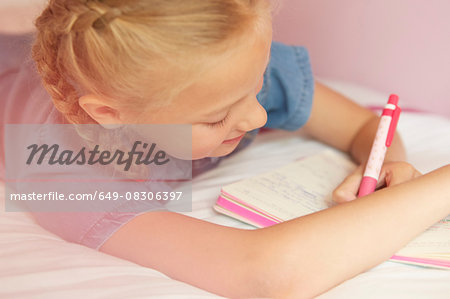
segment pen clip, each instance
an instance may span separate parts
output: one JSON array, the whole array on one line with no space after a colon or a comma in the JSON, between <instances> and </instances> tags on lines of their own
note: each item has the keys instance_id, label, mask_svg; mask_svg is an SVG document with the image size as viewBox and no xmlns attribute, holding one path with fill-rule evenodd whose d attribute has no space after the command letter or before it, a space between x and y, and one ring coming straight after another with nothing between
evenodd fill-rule
<instances>
[{"instance_id":1,"label":"pen clip","mask_svg":"<svg viewBox=\"0 0 450 299\"><path fill-rule=\"evenodd\" d=\"M397 105L395 109L393 112L392 117L389 128L388 133L386 140L386 147L390 147L392 143L395 133L397 125L401 111L401 108L398 106Z\"/></svg>"}]
</instances>

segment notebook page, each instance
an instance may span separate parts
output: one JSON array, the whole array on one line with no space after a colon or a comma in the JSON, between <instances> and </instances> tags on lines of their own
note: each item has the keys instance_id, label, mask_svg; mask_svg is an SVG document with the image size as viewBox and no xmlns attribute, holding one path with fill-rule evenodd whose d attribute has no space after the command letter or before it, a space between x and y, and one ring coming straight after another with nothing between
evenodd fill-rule
<instances>
[{"instance_id":1,"label":"notebook page","mask_svg":"<svg viewBox=\"0 0 450 299\"><path fill-rule=\"evenodd\" d=\"M405 247L395 254L397 255L412 256L420 255L424 257L431 257L445 259L450 259L450 216L432 226L412 241Z\"/></svg>"},{"instance_id":2,"label":"notebook page","mask_svg":"<svg viewBox=\"0 0 450 299\"><path fill-rule=\"evenodd\" d=\"M315 212L332 206L331 195L332 191L341 183L344 178L354 170L356 166L345 154L332 150L327 150L315 155L299 160L276 170L223 187L223 190L241 201L249 205L254 206L286 221L301 216Z\"/></svg>"}]
</instances>

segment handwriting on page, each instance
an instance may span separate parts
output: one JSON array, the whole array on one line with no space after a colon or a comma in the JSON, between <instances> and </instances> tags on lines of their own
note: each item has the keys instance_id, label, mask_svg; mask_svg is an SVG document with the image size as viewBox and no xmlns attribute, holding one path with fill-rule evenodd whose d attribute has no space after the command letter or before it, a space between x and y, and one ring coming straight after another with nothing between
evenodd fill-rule
<instances>
[{"instance_id":1,"label":"handwriting on page","mask_svg":"<svg viewBox=\"0 0 450 299\"><path fill-rule=\"evenodd\" d=\"M412 241L405 247L396 254L400 254L398 255L414 256L421 253L426 252L428 256L437 256L450 257L450 216L432 226Z\"/></svg>"},{"instance_id":2,"label":"handwriting on page","mask_svg":"<svg viewBox=\"0 0 450 299\"><path fill-rule=\"evenodd\" d=\"M261 209L283 220L287 220L318 211L329 207L333 204L331 200L331 192L341 183L343 179L355 169L355 165L349 159L346 155L333 151L327 151L327 152L301 160L297 161L277 170L227 186L224 190L252 206L256 206Z\"/></svg>"}]
</instances>

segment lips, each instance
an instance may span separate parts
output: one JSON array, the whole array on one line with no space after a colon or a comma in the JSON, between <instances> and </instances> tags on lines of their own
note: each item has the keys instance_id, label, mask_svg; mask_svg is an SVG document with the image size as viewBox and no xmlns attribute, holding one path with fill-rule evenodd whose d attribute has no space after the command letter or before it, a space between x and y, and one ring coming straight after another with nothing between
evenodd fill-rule
<instances>
[{"instance_id":1,"label":"lips","mask_svg":"<svg viewBox=\"0 0 450 299\"><path fill-rule=\"evenodd\" d=\"M223 141L223 144L233 144L239 142L244 136L244 134L243 134L239 136L234 138Z\"/></svg>"}]
</instances>

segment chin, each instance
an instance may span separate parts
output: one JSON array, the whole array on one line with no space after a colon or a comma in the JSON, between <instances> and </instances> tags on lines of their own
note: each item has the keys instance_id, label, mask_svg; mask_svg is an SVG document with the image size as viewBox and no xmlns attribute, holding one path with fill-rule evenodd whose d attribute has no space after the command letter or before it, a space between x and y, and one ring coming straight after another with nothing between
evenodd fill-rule
<instances>
[{"instance_id":1,"label":"chin","mask_svg":"<svg viewBox=\"0 0 450 299\"><path fill-rule=\"evenodd\" d=\"M192 160L196 160L208 157L222 157L227 155L233 152L237 146L239 144L231 145L221 144L220 146L212 151L207 153L203 152L196 153L192 155Z\"/></svg>"}]
</instances>

